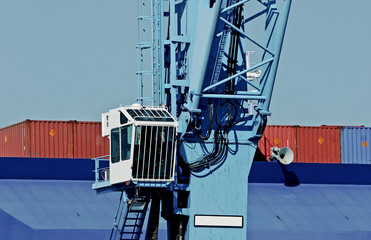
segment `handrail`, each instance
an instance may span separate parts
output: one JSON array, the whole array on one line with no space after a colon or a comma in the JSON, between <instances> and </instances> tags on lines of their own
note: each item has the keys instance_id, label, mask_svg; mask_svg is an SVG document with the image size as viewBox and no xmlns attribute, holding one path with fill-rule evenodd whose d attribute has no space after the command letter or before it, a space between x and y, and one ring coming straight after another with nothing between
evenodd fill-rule
<instances>
[{"instance_id":1,"label":"handrail","mask_svg":"<svg viewBox=\"0 0 371 240\"><path fill-rule=\"evenodd\" d=\"M102 156L90 159L95 161L95 166L93 171L95 174L95 183L98 188L98 183L102 181L106 181L102 175L102 178L104 180L100 180L100 173L101 175L104 171L109 170L109 167L100 167L100 163L103 162L109 162L110 158L109 159L110 155L104 155L106 156Z\"/></svg>"}]
</instances>

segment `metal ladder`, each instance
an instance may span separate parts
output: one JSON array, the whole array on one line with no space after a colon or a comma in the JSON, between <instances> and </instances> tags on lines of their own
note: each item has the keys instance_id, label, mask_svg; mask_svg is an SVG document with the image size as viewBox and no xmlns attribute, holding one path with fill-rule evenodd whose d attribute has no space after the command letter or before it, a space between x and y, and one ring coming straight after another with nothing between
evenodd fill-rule
<instances>
[{"instance_id":1,"label":"metal ladder","mask_svg":"<svg viewBox=\"0 0 371 240\"><path fill-rule=\"evenodd\" d=\"M153 89L149 90L143 88L146 86L149 86L153 88L153 78L154 73L150 62L147 61L152 61L154 48L153 39L153 33L152 31L154 18L153 15L153 10L152 1L142 0L138 0L138 43L136 47L137 51L137 69L136 73L138 80L138 96L137 100L143 105L145 101L151 103L148 105L153 105L154 102ZM147 82L151 81L152 83L151 85ZM150 54L151 58L148 57Z\"/></svg>"},{"instance_id":2,"label":"metal ladder","mask_svg":"<svg viewBox=\"0 0 371 240\"><path fill-rule=\"evenodd\" d=\"M136 73L138 80L138 94L137 101L142 105L158 106L158 105L161 100L162 78L162 73L160 69L163 59L163 51L161 39L162 34L161 30L162 18L162 0L138 0L138 43L136 47L137 51L137 69Z\"/></svg>"},{"instance_id":3,"label":"metal ladder","mask_svg":"<svg viewBox=\"0 0 371 240\"><path fill-rule=\"evenodd\" d=\"M120 240L133 240L131 239L139 240L142 233L142 230L147 209L149 201L146 200L142 198L134 198L133 200L129 200L128 208L127 211L123 225L121 231Z\"/></svg>"},{"instance_id":4,"label":"metal ladder","mask_svg":"<svg viewBox=\"0 0 371 240\"><path fill-rule=\"evenodd\" d=\"M223 64L222 61L225 50L225 46L227 37L230 30L230 27L226 25L225 25L223 30L222 33L220 41L216 59L215 63L211 80L211 84L218 82L221 70ZM232 17L233 13L233 9L227 12L227 19L229 22ZM233 5L236 1L237 0L229 0L227 6Z\"/></svg>"},{"instance_id":5,"label":"metal ladder","mask_svg":"<svg viewBox=\"0 0 371 240\"><path fill-rule=\"evenodd\" d=\"M120 199L119 205L116 213L114 225L111 232L110 240L138 240L141 236L147 209L149 204L149 199L142 197L135 197L127 201L127 205L123 199L124 192L122 192Z\"/></svg>"}]
</instances>

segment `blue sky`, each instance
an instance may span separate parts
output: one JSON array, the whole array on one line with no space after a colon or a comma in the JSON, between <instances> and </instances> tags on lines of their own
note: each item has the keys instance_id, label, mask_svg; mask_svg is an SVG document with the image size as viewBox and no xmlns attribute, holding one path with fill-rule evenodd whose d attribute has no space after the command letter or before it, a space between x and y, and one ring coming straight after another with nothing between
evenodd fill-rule
<instances>
[{"instance_id":1,"label":"blue sky","mask_svg":"<svg viewBox=\"0 0 371 240\"><path fill-rule=\"evenodd\" d=\"M101 113L121 104L126 105L135 101L137 95L135 46L137 41L136 16L136 0L62 0L0 0L0 128L26 119L43 120L66 120L99 121ZM268 124L301 125L360 125L371 126L371 98L369 93L371 88L371 29L369 25L369 12L371 1L361 0L355 2L330 0L293 1L271 105L272 117Z\"/></svg>"}]
</instances>

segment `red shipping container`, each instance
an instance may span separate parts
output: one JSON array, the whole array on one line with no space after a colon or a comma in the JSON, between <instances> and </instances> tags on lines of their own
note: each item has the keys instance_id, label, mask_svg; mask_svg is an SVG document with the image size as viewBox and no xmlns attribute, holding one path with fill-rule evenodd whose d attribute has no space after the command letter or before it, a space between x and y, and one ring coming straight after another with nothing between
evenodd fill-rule
<instances>
[{"instance_id":1,"label":"red shipping container","mask_svg":"<svg viewBox=\"0 0 371 240\"><path fill-rule=\"evenodd\" d=\"M74 126L74 158L90 158L100 156L109 155L109 141L107 137L102 138L102 131L101 122L76 122Z\"/></svg>"},{"instance_id":2,"label":"red shipping container","mask_svg":"<svg viewBox=\"0 0 371 240\"><path fill-rule=\"evenodd\" d=\"M73 158L74 156L71 147L73 147L73 134L72 130L74 122L70 121L36 121L26 120L26 122L30 136L28 136L30 146L29 151L24 154L30 155L24 157L58 158Z\"/></svg>"},{"instance_id":3,"label":"red shipping container","mask_svg":"<svg viewBox=\"0 0 371 240\"><path fill-rule=\"evenodd\" d=\"M265 155L268 161L271 154L271 148L276 147L280 148L285 147L289 147L294 153L294 162L321 163L341 163L341 152L340 133L341 127L337 126L319 126L314 127L300 126L288 126L268 125L266 128L262 138L259 142L258 146L263 155Z\"/></svg>"},{"instance_id":4,"label":"red shipping container","mask_svg":"<svg viewBox=\"0 0 371 240\"><path fill-rule=\"evenodd\" d=\"M301 162L324 163L341 163L341 150L340 133L341 127L337 126L324 126L317 127L297 127L297 146L296 153L295 162Z\"/></svg>"},{"instance_id":5,"label":"red shipping container","mask_svg":"<svg viewBox=\"0 0 371 240\"><path fill-rule=\"evenodd\" d=\"M294 153L294 160L295 162L296 150L296 130L297 126L274 125L268 125L265 129L263 136L260 140L258 144L258 147L263 155L266 156L267 160L269 160L269 156L271 155L271 148L274 147L282 148L285 147L289 147Z\"/></svg>"},{"instance_id":6,"label":"red shipping container","mask_svg":"<svg viewBox=\"0 0 371 240\"><path fill-rule=\"evenodd\" d=\"M29 141L27 141L29 134L27 130L28 130L28 124L25 120L25 122L18 123L4 128L0 129L0 156L16 156L23 157L27 155L25 153L29 151Z\"/></svg>"},{"instance_id":7,"label":"red shipping container","mask_svg":"<svg viewBox=\"0 0 371 240\"><path fill-rule=\"evenodd\" d=\"M0 129L0 137L3 141L0 141L0 157L29 157L52 158L92 158L109 154L109 143L107 138L101 137L101 122L95 122L60 121L42 121L26 120L26 121Z\"/></svg>"}]
</instances>

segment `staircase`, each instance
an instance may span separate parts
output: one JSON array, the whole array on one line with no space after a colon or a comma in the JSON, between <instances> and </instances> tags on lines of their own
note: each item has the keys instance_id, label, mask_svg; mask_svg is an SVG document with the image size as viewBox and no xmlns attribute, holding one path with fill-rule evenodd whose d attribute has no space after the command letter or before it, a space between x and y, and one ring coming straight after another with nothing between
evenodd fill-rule
<instances>
[{"instance_id":1,"label":"staircase","mask_svg":"<svg viewBox=\"0 0 371 240\"><path fill-rule=\"evenodd\" d=\"M149 201L141 198L134 198L133 200L129 200L128 207L124 222L121 231L120 240L139 240L142 233L142 228L144 224L144 221Z\"/></svg>"},{"instance_id":2,"label":"staircase","mask_svg":"<svg viewBox=\"0 0 371 240\"><path fill-rule=\"evenodd\" d=\"M138 80L138 96L137 101L142 105L146 105L155 106L155 99L153 85L154 87L154 73L152 65L152 58L154 54L155 49L153 37L154 16L153 15L153 0L149 1L145 0L138 0L138 45L136 46L137 52L137 69L136 73Z\"/></svg>"},{"instance_id":3,"label":"staircase","mask_svg":"<svg viewBox=\"0 0 371 240\"><path fill-rule=\"evenodd\" d=\"M111 232L110 240L139 240L141 235L145 217L149 202L149 199L142 197L135 197L127 201L127 205L123 199L124 192L122 192L117 212L115 218L115 222Z\"/></svg>"}]
</instances>

